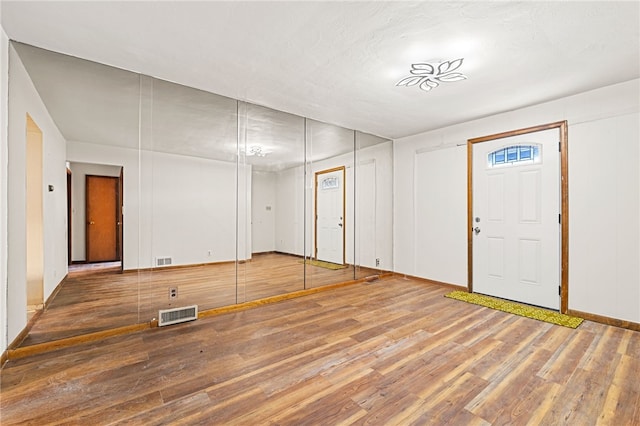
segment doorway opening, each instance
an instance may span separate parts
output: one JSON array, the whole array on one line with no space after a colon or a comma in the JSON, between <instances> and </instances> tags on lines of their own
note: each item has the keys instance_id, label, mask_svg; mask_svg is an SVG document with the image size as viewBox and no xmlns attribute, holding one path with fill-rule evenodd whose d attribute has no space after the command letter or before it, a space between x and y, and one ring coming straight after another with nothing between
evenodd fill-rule
<instances>
[{"instance_id":1,"label":"doorway opening","mask_svg":"<svg viewBox=\"0 0 640 426\"><path fill-rule=\"evenodd\" d=\"M108 165L73 162L68 162L70 180L69 189L71 203L68 212L70 227L69 234L71 258L69 272L99 272L108 269L123 270L123 167Z\"/></svg>"},{"instance_id":2,"label":"doorway opening","mask_svg":"<svg viewBox=\"0 0 640 426\"><path fill-rule=\"evenodd\" d=\"M39 310L43 310L44 298L44 254L43 219L43 136L42 131L28 113L26 119L26 241L27 293L27 310L29 319Z\"/></svg>"}]
</instances>

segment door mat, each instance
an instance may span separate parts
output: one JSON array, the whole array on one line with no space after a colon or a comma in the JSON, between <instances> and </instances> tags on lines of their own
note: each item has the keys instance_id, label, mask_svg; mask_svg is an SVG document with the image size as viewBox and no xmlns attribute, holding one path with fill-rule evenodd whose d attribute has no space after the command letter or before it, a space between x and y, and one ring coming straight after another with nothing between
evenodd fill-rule
<instances>
[{"instance_id":1,"label":"door mat","mask_svg":"<svg viewBox=\"0 0 640 426\"><path fill-rule=\"evenodd\" d=\"M545 309L521 304L475 293L469 293L462 291L454 291L444 295L446 297L494 309L513 314L575 329L583 322L582 318L575 317Z\"/></svg>"},{"instance_id":2,"label":"door mat","mask_svg":"<svg viewBox=\"0 0 640 426\"><path fill-rule=\"evenodd\" d=\"M329 262L310 259L305 259L305 261L301 260L300 259L299 263L304 263L332 270L335 270L344 269L348 267L348 265L342 265Z\"/></svg>"}]
</instances>

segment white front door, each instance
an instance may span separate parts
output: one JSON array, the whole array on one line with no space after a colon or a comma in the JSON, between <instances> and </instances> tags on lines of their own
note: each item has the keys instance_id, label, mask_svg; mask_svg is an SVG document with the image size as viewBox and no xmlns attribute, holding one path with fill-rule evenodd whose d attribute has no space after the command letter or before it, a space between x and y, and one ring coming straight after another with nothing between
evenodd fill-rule
<instances>
[{"instance_id":1,"label":"white front door","mask_svg":"<svg viewBox=\"0 0 640 426\"><path fill-rule=\"evenodd\" d=\"M560 306L559 288L561 283L560 262L561 237L560 216L560 168L559 133L557 129L542 131L476 143L473 145L472 250L473 291L494 296L558 310Z\"/></svg>"},{"instance_id":2,"label":"white front door","mask_svg":"<svg viewBox=\"0 0 640 426\"><path fill-rule=\"evenodd\" d=\"M344 264L344 198L345 194L344 185L345 170L343 166L339 168L320 172L316 172L316 259L338 264Z\"/></svg>"}]
</instances>

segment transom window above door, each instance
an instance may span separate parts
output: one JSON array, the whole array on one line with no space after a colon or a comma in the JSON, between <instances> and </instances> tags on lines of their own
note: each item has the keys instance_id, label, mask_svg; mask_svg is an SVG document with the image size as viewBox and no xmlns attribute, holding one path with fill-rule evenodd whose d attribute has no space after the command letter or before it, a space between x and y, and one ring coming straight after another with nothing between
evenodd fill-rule
<instances>
[{"instance_id":1,"label":"transom window above door","mask_svg":"<svg viewBox=\"0 0 640 426\"><path fill-rule=\"evenodd\" d=\"M338 178L334 177L328 177L321 180L321 188L322 190L339 188L339 182Z\"/></svg>"},{"instance_id":2,"label":"transom window above door","mask_svg":"<svg viewBox=\"0 0 640 426\"><path fill-rule=\"evenodd\" d=\"M530 144L528 145L515 145L504 147L489 153L487 156L487 165L489 168L516 165L535 164L541 163L541 157L540 153L541 149L540 145L536 144Z\"/></svg>"}]
</instances>

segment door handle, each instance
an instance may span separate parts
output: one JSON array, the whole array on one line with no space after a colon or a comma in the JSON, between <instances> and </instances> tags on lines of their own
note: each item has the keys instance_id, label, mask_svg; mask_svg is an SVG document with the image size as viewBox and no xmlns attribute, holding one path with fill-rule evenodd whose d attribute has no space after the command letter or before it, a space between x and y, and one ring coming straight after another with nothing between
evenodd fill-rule
<instances>
[{"instance_id":1,"label":"door handle","mask_svg":"<svg viewBox=\"0 0 640 426\"><path fill-rule=\"evenodd\" d=\"M479 227L476 227L472 229L475 233L475 235L478 235L481 231Z\"/></svg>"}]
</instances>

